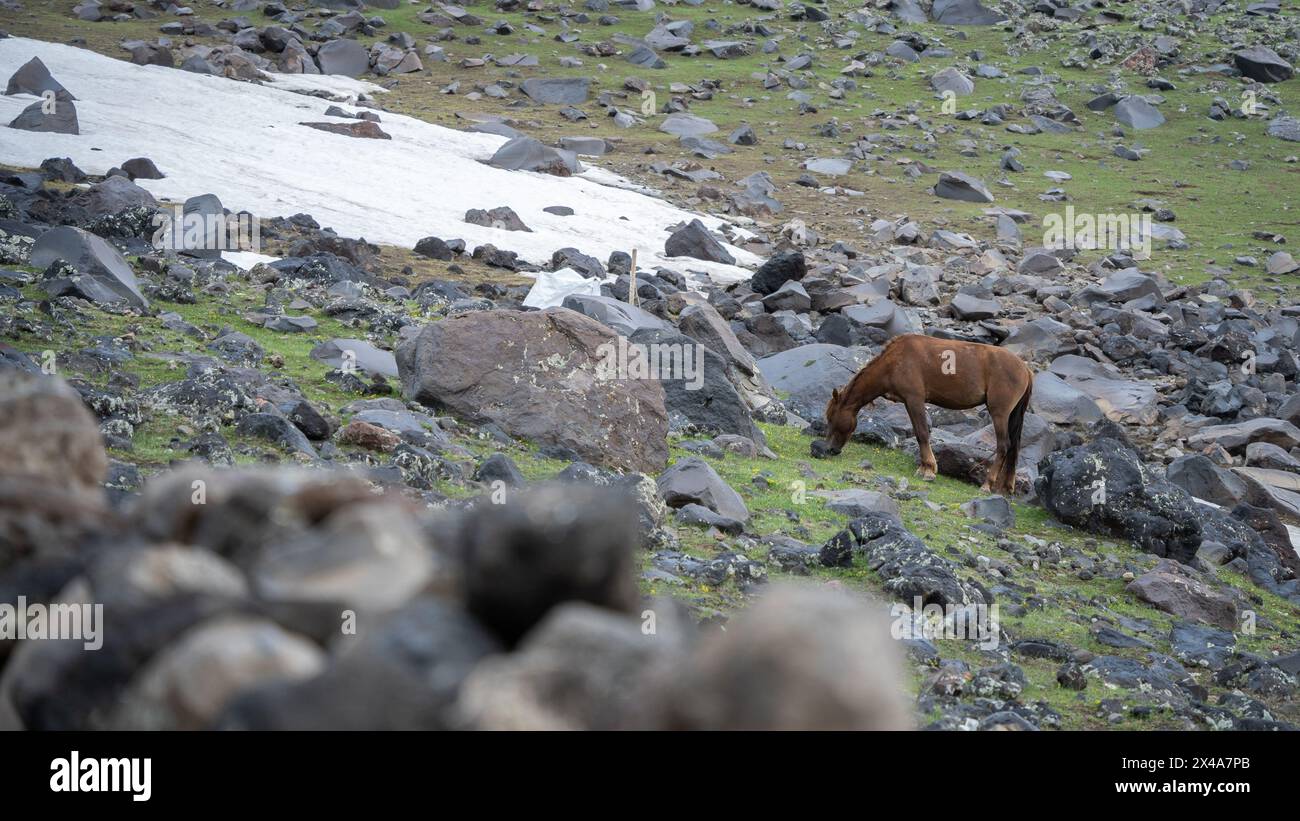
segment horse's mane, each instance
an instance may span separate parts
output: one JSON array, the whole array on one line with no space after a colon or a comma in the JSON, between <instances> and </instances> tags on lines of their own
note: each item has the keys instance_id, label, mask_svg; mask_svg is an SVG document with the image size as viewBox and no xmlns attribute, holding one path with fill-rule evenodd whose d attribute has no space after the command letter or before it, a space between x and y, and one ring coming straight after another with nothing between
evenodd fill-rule
<instances>
[{"instance_id":1,"label":"horse's mane","mask_svg":"<svg viewBox=\"0 0 1300 821\"><path fill-rule=\"evenodd\" d=\"M907 334L901 334L892 337L886 341L879 354L874 357L872 361L884 355L893 345Z\"/></svg>"},{"instance_id":2,"label":"horse's mane","mask_svg":"<svg viewBox=\"0 0 1300 821\"><path fill-rule=\"evenodd\" d=\"M841 396L847 396L852 390L855 383L861 378L863 378L870 365L880 359L903 335L900 335L889 338L884 345L878 354L860 368L848 381L843 387L841 391Z\"/></svg>"}]
</instances>

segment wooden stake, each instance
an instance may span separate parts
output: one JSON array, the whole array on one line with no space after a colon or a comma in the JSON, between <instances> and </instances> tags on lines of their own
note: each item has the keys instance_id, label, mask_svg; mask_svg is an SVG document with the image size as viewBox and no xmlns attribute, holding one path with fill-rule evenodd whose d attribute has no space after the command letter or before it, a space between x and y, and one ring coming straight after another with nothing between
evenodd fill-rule
<instances>
[{"instance_id":1,"label":"wooden stake","mask_svg":"<svg viewBox=\"0 0 1300 821\"><path fill-rule=\"evenodd\" d=\"M635 247L631 253L631 264L629 288L628 302L633 305L639 305L639 296L637 292L638 281L637 278L637 250Z\"/></svg>"}]
</instances>

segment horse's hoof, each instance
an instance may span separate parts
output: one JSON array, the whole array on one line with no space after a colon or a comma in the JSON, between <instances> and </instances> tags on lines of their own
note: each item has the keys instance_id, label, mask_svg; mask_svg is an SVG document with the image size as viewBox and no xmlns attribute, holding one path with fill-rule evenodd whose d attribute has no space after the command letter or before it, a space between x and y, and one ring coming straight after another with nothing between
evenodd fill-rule
<instances>
[{"instance_id":1,"label":"horse's hoof","mask_svg":"<svg viewBox=\"0 0 1300 821\"><path fill-rule=\"evenodd\" d=\"M991 485L987 482L983 483L980 488L982 493L989 493L991 490Z\"/></svg>"},{"instance_id":2,"label":"horse's hoof","mask_svg":"<svg viewBox=\"0 0 1300 821\"><path fill-rule=\"evenodd\" d=\"M934 481L936 477L936 471L931 469L922 468L918 469L917 473L922 480L927 482Z\"/></svg>"}]
</instances>

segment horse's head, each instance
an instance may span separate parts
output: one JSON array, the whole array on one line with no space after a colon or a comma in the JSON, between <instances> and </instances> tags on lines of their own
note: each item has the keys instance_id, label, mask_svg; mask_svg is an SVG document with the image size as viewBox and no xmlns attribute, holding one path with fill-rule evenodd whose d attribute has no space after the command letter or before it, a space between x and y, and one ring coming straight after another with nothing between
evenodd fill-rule
<instances>
[{"instance_id":1,"label":"horse's head","mask_svg":"<svg viewBox=\"0 0 1300 821\"><path fill-rule=\"evenodd\" d=\"M821 457L838 455L856 427L857 412L847 400L847 396L838 389L833 389L831 397L826 408L825 415L827 426L827 437L825 443L813 442L813 456Z\"/></svg>"}]
</instances>

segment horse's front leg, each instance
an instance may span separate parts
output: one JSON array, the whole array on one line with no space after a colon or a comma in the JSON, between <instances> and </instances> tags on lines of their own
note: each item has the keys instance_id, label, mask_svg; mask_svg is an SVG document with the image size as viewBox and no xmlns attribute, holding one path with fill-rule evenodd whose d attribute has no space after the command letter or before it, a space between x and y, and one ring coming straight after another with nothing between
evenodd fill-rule
<instances>
[{"instance_id":1,"label":"horse's front leg","mask_svg":"<svg viewBox=\"0 0 1300 821\"><path fill-rule=\"evenodd\" d=\"M919 447L919 462L918 473L923 480L930 481L935 479L937 472L937 462L930 446L930 434L927 415L924 401L919 399L908 399L905 404Z\"/></svg>"}]
</instances>

